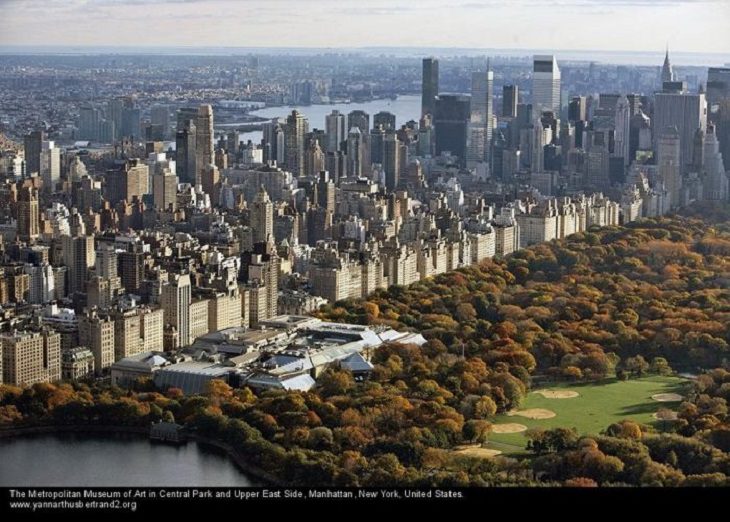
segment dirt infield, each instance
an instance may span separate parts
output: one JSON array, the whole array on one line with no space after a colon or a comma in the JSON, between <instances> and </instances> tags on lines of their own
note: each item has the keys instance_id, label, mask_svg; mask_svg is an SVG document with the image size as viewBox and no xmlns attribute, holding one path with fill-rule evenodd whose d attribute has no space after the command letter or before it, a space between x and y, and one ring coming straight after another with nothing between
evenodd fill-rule
<instances>
[{"instance_id":1,"label":"dirt infield","mask_svg":"<svg viewBox=\"0 0 730 522\"><path fill-rule=\"evenodd\" d=\"M504 423L500 424L492 424L492 433L517 433L526 431L527 427L524 425L516 423Z\"/></svg>"},{"instance_id":2,"label":"dirt infield","mask_svg":"<svg viewBox=\"0 0 730 522\"><path fill-rule=\"evenodd\" d=\"M675 393L662 393L656 394L651 396L652 399L658 402L678 402L683 400L684 398L683 396Z\"/></svg>"},{"instance_id":3,"label":"dirt infield","mask_svg":"<svg viewBox=\"0 0 730 522\"><path fill-rule=\"evenodd\" d=\"M502 451L493 449L485 448L479 445L465 445L461 446L457 446L453 451L458 454L472 457L489 458L499 455L503 452Z\"/></svg>"},{"instance_id":4,"label":"dirt infield","mask_svg":"<svg viewBox=\"0 0 730 522\"><path fill-rule=\"evenodd\" d=\"M579 396L578 392L566 390L539 390L534 392L541 395L545 398L552 399L562 399L575 398Z\"/></svg>"},{"instance_id":5,"label":"dirt infield","mask_svg":"<svg viewBox=\"0 0 730 522\"><path fill-rule=\"evenodd\" d=\"M556 416L555 412L546 409L538 408L530 408L532 409L518 410L513 410L507 413L508 416L519 416L535 420L552 418Z\"/></svg>"},{"instance_id":6,"label":"dirt infield","mask_svg":"<svg viewBox=\"0 0 730 522\"><path fill-rule=\"evenodd\" d=\"M678 419L677 412L669 410L659 410L651 416L655 419L660 420L673 421Z\"/></svg>"}]
</instances>

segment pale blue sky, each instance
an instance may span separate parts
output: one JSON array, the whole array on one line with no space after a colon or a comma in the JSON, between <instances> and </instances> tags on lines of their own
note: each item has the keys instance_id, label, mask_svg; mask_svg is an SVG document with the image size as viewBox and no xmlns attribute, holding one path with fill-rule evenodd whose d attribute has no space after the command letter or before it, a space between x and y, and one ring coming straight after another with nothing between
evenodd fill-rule
<instances>
[{"instance_id":1,"label":"pale blue sky","mask_svg":"<svg viewBox=\"0 0 730 522\"><path fill-rule=\"evenodd\" d=\"M730 52L730 0L318 0L0 0L0 45L240 46L245 47L343 47L388 46L498 48L657 51L668 42L673 50L691 52Z\"/></svg>"}]
</instances>

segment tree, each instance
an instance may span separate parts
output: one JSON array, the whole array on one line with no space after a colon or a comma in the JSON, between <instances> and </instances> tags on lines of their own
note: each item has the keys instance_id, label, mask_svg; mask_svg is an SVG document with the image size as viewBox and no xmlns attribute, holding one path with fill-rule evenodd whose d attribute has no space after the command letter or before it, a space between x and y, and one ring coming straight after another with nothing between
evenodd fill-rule
<instances>
[{"instance_id":1,"label":"tree","mask_svg":"<svg viewBox=\"0 0 730 522\"><path fill-rule=\"evenodd\" d=\"M624 420L617 423L611 424L605 431L606 434L613 437L618 437L639 440L642 438L642 430L639 424L632 421Z\"/></svg>"},{"instance_id":2,"label":"tree","mask_svg":"<svg viewBox=\"0 0 730 522\"><path fill-rule=\"evenodd\" d=\"M308 445L313 449L320 450L327 450L332 448L334 440L333 431L326 427L316 427L309 430Z\"/></svg>"},{"instance_id":3,"label":"tree","mask_svg":"<svg viewBox=\"0 0 730 522\"><path fill-rule=\"evenodd\" d=\"M355 386L355 382L351 372L343 369L333 368L329 368L318 379L317 384L321 394L326 397L328 396L345 394Z\"/></svg>"},{"instance_id":4,"label":"tree","mask_svg":"<svg viewBox=\"0 0 730 522\"><path fill-rule=\"evenodd\" d=\"M489 418L495 415L497 410L496 404L492 398L487 396L483 396L474 402L473 407L472 415L474 419L482 419Z\"/></svg>"},{"instance_id":5,"label":"tree","mask_svg":"<svg viewBox=\"0 0 730 522\"><path fill-rule=\"evenodd\" d=\"M550 452L558 452L576 447L579 439L579 436L576 430L572 428L556 428L548 430L536 428L527 431L526 435L528 439L527 449L532 451L538 455Z\"/></svg>"},{"instance_id":6,"label":"tree","mask_svg":"<svg viewBox=\"0 0 730 522\"><path fill-rule=\"evenodd\" d=\"M482 420L470 420L465 422L462 431L463 436L465 440L476 443L487 443L489 434L491 432L492 426L489 422Z\"/></svg>"},{"instance_id":7,"label":"tree","mask_svg":"<svg viewBox=\"0 0 730 522\"><path fill-rule=\"evenodd\" d=\"M672 369L669 364L666 358L662 357L656 357L652 359L652 360L650 369L651 373L655 373L661 375L669 375L672 373Z\"/></svg>"},{"instance_id":8,"label":"tree","mask_svg":"<svg viewBox=\"0 0 730 522\"><path fill-rule=\"evenodd\" d=\"M221 401L220 400L229 398L233 396L233 389L224 381L220 379L212 379L208 381L205 387L205 393L212 399Z\"/></svg>"},{"instance_id":9,"label":"tree","mask_svg":"<svg viewBox=\"0 0 730 522\"><path fill-rule=\"evenodd\" d=\"M640 355L635 355L637 356L627 358L624 362L624 369L632 375L640 377L644 375L649 369L649 365L644 358Z\"/></svg>"},{"instance_id":10,"label":"tree","mask_svg":"<svg viewBox=\"0 0 730 522\"><path fill-rule=\"evenodd\" d=\"M577 381L583 379L583 373L579 367L573 366L568 366L563 369L561 373L563 377L570 381Z\"/></svg>"},{"instance_id":11,"label":"tree","mask_svg":"<svg viewBox=\"0 0 730 522\"><path fill-rule=\"evenodd\" d=\"M582 487L580 488L589 487L598 487L597 482L591 478L583 477L576 477L565 480L564 485L566 487Z\"/></svg>"}]
</instances>

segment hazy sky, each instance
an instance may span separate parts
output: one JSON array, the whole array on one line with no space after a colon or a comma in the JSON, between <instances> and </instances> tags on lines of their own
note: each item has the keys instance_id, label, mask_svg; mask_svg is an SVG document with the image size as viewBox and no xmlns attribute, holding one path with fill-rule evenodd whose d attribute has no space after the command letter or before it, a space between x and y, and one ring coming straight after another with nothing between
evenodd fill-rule
<instances>
[{"instance_id":1,"label":"hazy sky","mask_svg":"<svg viewBox=\"0 0 730 522\"><path fill-rule=\"evenodd\" d=\"M0 0L0 45L58 45L318 47L408 46L489 48L564 49L656 51L668 42L672 50L702 52L730 52L730 0L310 0Z\"/></svg>"}]
</instances>

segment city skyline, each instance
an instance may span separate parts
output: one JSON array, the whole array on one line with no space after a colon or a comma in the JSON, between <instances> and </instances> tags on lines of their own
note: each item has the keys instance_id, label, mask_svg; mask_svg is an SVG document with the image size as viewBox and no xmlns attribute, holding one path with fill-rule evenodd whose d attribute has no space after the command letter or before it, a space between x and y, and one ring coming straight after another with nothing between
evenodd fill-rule
<instances>
[{"instance_id":1,"label":"city skyline","mask_svg":"<svg viewBox=\"0 0 730 522\"><path fill-rule=\"evenodd\" d=\"M4 15L0 20L0 46L41 45L94 47L103 46L139 47L162 46L169 47L186 46L338 48L381 47L444 47L469 49L562 50L591 49L598 51L658 51L668 44L672 50L701 53L726 53L730 46L730 36L725 28L730 15L730 3L720 0L662 0L658 2L643 0L571 0L544 2L521 0L506 5L492 0L464 1L451 5L439 0L427 0L414 5L376 0L365 6L350 0L336 2L328 0L314 4L289 0L260 1L210 0L71 0L67 1L3 0ZM606 17L612 17L617 23L605 24ZM418 27L419 31L405 31L409 27Z\"/></svg>"}]
</instances>

